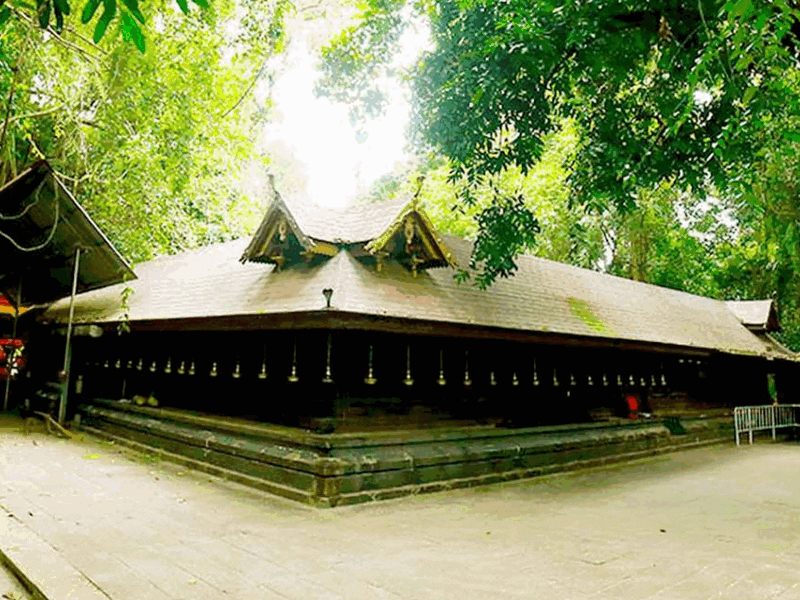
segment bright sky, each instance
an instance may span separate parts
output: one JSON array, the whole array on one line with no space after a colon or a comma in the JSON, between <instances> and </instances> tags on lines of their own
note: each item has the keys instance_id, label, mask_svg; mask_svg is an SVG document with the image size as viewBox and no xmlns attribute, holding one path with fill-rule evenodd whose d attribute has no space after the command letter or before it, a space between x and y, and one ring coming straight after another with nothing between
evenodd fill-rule
<instances>
[{"instance_id":1,"label":"bright sky","mask_svg":"<svg viewBox=\"0 0 800 600\"><path fill-rule=\"evenodd\" d=\"M317 204L328 206L343 206L352 201L358 193L368 190L373 181L382 175L391 172L396 163L404 158L405 128L409 115L409 107L398 85L390 85L390 104L384 116L366 124L367 139L360 144L356 139L356 133L348 121L348 107L313 97L313 84L318 75L315 69L316 58L309 49L307 29L294 32L288 52L283 54L273 92L275 119L265 130L263 141L270 144L279 141L289 149L307 179L306 196ZM405 66L411 63L427 40L427 33L409 31L403 39L403 52L396 62L396 66Z\"/></svg>"}]
</instances>

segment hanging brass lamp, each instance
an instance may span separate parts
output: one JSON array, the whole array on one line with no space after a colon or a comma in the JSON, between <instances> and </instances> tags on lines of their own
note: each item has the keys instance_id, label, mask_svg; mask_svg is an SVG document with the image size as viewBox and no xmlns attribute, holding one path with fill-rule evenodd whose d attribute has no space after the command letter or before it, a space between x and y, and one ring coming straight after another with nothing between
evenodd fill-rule
<instances>
[{"instance_id":1,"label":"hanging brass lamp","mask_svg":"<svg viewBox=\"0 0 800 600\"><path fill-rule=\"evenodd\" d=\"M327 340L327 354L326 367L325 374L321 382L328 384L333 383L332 375L331 370L331 353L332 337L329 332Z\"/></svg>"},{"instance_id":2,"label":"hanging brass lamp","mask_svg":"<svg viewBox=\"0 0 800 600\"><path fill-rule=\"evenodd\" d=\"M465 350L465 370L464 383L463 381L464 386L468 388L472 386L472 381L470 377L469 370L469 365L468 350Z\"/></svg>"},{"instance_id":3,"label":"hanging brass lamp","mask_svg":"<svg viewBox=\"0 0 800 600\"><path fill-rule=\"evenodd\" d=\"M293 358L291 372L289 376L287 377L287 381L291 383L296 383L300 380L297 374L297 341L295 336L293 351Z\"/></svg>"},{"instance_id":4,"label":"hanging brass lamp","mask_svg":"<svg viewBox=\"0 0 800 600\"><path fill-rule=\"evenodd\" d=\"M373 346L370 342L369 348L368 363L368 371L367 375L364 380L365 385L375 385L377 381L374 376L373 369Z\"/></svg>"},{"instance_id":5,"label":"hanging brass lamp","mask_svg":"<svg viewBox=\"0 0 800 600\"><path fill-rule=\"evenodd\" d=\"M407 356L406 375L403 381L404 385L409 387L414 384L414 380L411 375L410 350L410 344L407 344Z\"/></svg>"},{"instance_id":6,"label":"hanging brass lamp","mask_svg":"<svg viewBox=\"0 0 800 600\"><path fill-rule=\"evenodd\" d=\"M259 379L263 380L267 378L266 356L267 352L266 345L264 347L264 352L261 370L259 371L258 376Z\"/></svg>"}]
</instances>

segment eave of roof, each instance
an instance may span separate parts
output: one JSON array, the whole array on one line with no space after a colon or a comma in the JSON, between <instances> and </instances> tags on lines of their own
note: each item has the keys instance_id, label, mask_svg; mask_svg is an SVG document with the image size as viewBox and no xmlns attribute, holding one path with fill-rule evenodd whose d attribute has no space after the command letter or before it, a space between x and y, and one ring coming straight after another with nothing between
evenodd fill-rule
<instances>
[{"instance_id":1,"label":"eave of roof","mask_svg":"<svg viewBox=\"0 0 800 600\"><path fill-rule=\"evenodd\" d=\"M767 357L774 360L780 360L792 362L800 362L800 356L787 348L767 332L760 332L755 334L764 344L767 349Z\"/></svg>"},{"instance_id":2,"label":"eave of roof","mask_svg":"<svg viewBox=\"0 0 800 600\"><path fill-rule=\"evenodd\" d=\"M136 277L129 265L66 187L60 182L47 162L39 161L0 189L0 209L4 213L19 214L19 218L2 220L2 232L23 247L34 247L52 235L52 239L38 251L20 251L7 238L0 240L0 248L3 252L5 268L0 276L0 285L7 296L15 300L18 277L24 277L21 304L45 303L70 294L75 248L82 249L78 279L78 290L82 292L99 288Z\"/></svg>"},{"instance_id":3,"label":"eave of roof","mask_svg":"<svg viewBox=\"0 0 800 600\"><path fill-rule=\"evenodd\" d=\"M332 313L403 322L440 323L444 327L467 326L474 331L481 329L501 335L505 331L589 340L608 345L628 344L767 357L766 345L742 325L724 302L629 280L529 256L520 256L517 276L496 282L488 291L454 281L452 269L439 269L424 272L415 277L399 264L389 263L378 273L345 250L318 266L297 265L280 271L254 263L239 265L236 259L248 241L240 240L138 265L140 280L129 284L135 291L129 299L129 315L132 323L191 319L199 329L203 322L247 316L320 314L325 305L322 289L333 288ZM123 318L120 297L123 285L80 295L76 307L77 322L113 323ZM451 236L442 236L459 261L468 262L471 243ZM53 304L43 315L43 320L64 321L69 310L67 301Z\"/></svg>"}]
</instances>

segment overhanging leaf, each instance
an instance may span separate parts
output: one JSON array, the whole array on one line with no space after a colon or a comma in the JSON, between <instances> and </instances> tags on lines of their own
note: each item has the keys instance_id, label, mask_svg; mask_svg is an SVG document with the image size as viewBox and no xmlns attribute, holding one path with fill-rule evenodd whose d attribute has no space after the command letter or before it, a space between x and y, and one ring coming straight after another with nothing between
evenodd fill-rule
<instances>
[{"instance_id":1,"label":"overhanging leaf","mask_svg":"<svg viewBox=\"0 0 800 600\"><path fill-rule=\"evenodd\" d=\"M64 15L69 15L71 11L71 8L67 0L53 0L53 4L55 9Z\"/></svg>"},{"instance_id":2,"label":"overhanging leaf","mask_svg":"<svg viewBox=\"0 0 800 600\"><path fill-rule=\"evenodd\" d=\"M55 1L53 7L56 21L55 30L58 34L61 34L63 30L64 24L63 14L58 5Z\"/></svg>"},{"instance_id":3,"label":"overhanging leaf","mask_svg":"<svg viewBox=\"0 0 800 600\"><path fill-rule=\"evenodd\" d=\"M143 54L145 53L145 40L141 30L135 19L134 19L128 11L121 11L122 19L121 27L124 39L127 41L133 41L138 50Z\"/></svg>"},{"instance_id":4,"label":"overhanging leaf","mask_svg":"<svg viewBox=\"0 0 800 600\"><path fill-rule=\"evenodd\" d=\"M176 1L180 8L185 14L189 14L189 9L188 5L187 0L176 0Z\"/></svg>"},{"instance_id":5,"label":"overhanging leaf","mask_svg":"<svg viewBox=\"0 0 800 600\"><path fill-rule=\"evenodd\" d=\"M124 5L127 7L131 15L137 19L141 24L145 24L145 19L139 8L138 4L138 0L123 0Z\"/></svg>"},{"instance_id":6,"label":"overhanging leaf","mask_svg":"<svg viewBox=\"0 0 800 600\"><path fill-rule=\"evenodd\" d=\"M81 23L87 24L93 17L97 9L101 3L101 0L88 0L84 6L81 16Z\"/></svg>"},{"instance_id":7,"label":"overhanging leaf","mask_svg":"<svg viewBox=\"0 0 800 600\"><path fill-rule=\"evenodd\" d=\"M104 11L99 20L95 28L93 39L95 43L99 43L105 33L108 26L113 19L116 13L116 0L103 0L104 6Z\"/></svg>"},{"instance_id":8,"label":"overhanging leaf","mask_svg":"<svg viewBox=\"0 0 800 600\"><path fill-rule=\"evenodd\" d=\"M46 0L39 5L39 23L41 28L44 29L48 28L51 12L51 5L49 1L50 0Z\"/></svg>"},{"instance_id":9,"label":"overhanging leaf","mask_svg":"<svg viewBox=\"0 0 800 600\"><path fill-rule=\"evenodd\" d=\"M0 27L2 27L9 19L11 15L11 13L10 8L6 6L1 9L0 10Z\"/></svg>"},{"instance_id":10,"label":"overhanging leaf","mask_svg":"<svg viewBox=\"0 0 800 600\"><path fill-rule=\"evenodd\" d=\"M206 9L209 8L209 4L208 4L207 0L193 0L194 3L202 8Z\"/></svg>"}]
</instances>

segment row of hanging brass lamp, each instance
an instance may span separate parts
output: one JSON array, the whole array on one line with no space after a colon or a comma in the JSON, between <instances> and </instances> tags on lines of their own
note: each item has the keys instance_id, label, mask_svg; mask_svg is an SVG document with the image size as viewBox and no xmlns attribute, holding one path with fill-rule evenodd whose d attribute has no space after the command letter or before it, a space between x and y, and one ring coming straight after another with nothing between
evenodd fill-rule
<instances>
[{"instance_id":1,"label":"row of hanging brass lamp","mask_svg":"<svg viewBox=\"0 0 800 600\"><path fill-rule=\"evenodd\" d=\"M649 379L642 374L637 381L632 373L628 373L627 386L625 386L622 373L616 373L616 387L658 387L655 373L650 375ZM364 383L371 386L377 383L374 368L374 347L370 342L367 369ZM322 383L333 384L331 365L332 339L329 333L327 340L326 366L322 379ZM299 383L297 359L297 341L295 337L293 348L291 371L287 377L289 383ZM406 373L402 383L408 387L415 385L415 380L412 376L411 363L411 346L407 343L406 354ZM448 384L444 374L444 358L443 349L439 351L439 373L436 381L438 385L443 387ZM184 359L175 371L179 375L187 374L191 376L196 374L195 360L190 361L188 370ZM469 369L469 353L465 350L465 368L463 386L469 389L473 384ZM532 386L538 387L540 383L536 360L534 357L533 362ZM257 377L262 380L267 378L266 351L265 345L263 362ZM236 380L242 377L240 361L237 360L231 376ZM163 370L165 374L172 374L172 359L168 356ZM561 385L556 367L553 371L552 387L557 387ZM214 361L209 373L209 377L217 377L219 373L218 364ZM520 386L520 380L516 371L512 372L511 386ZM574 372L569 373L569 387L578 386ZM494 371L490 371L489 385L496 386L498 382ZM660 371L660 385L665 388L667 384L662 365ZM610 383L607 373L602 373L602 387L608 387ZM142 371L144 367L144 360L140 357L135 366L136 371ZM157 362L153 360L148 368L151 373L158 372ZM586 386L594 386L594 379L590 373L586 377ZM122 361L119 357L114 364L115 369L122 369ZM134 369L132 358L127 363L127 369ZM110 368L110 362L107 358L103 364L103 368ZM99 360L94 363L99 366Z\"/></svg>"}]
</instances>

